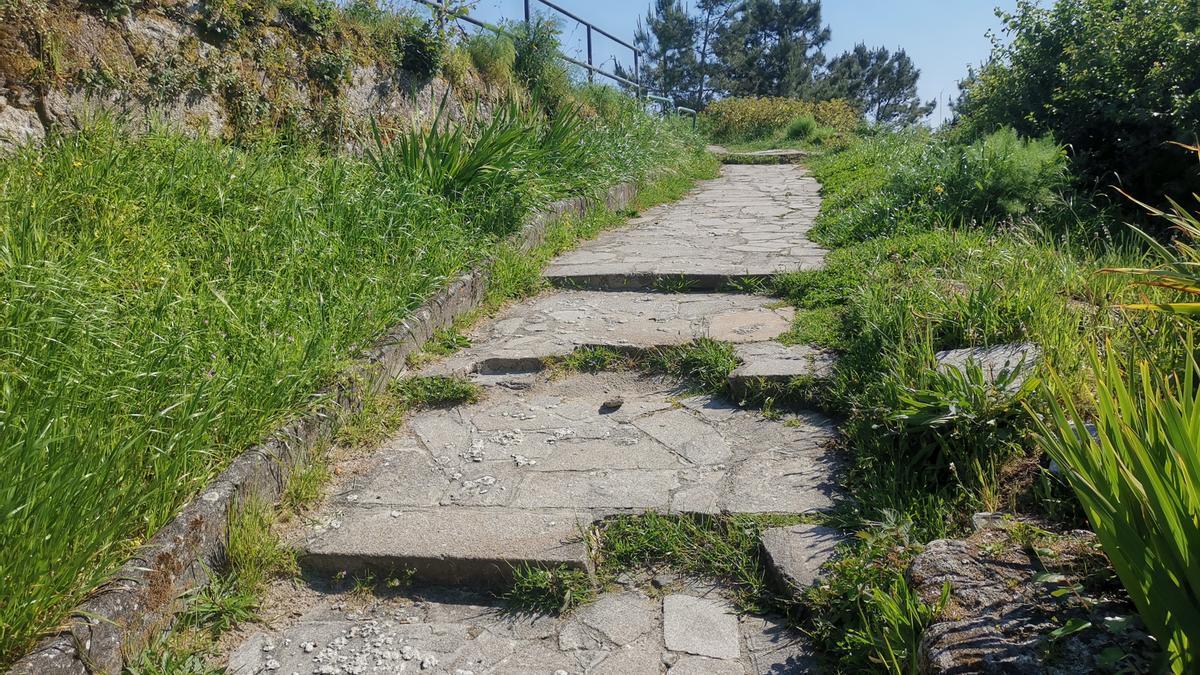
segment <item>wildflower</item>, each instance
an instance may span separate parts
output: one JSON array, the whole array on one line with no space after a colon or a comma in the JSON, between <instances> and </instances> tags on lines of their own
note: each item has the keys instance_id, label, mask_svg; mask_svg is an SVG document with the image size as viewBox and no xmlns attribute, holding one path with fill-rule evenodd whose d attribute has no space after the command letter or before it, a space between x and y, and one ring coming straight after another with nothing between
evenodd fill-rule
<instances>
[{"instance_id":1,"label":"wildflower","mask_svg":"<svg viewBox=\"0 0 1200 675\"><path fill-rule=\"evenodd\" d=\"M77 160L72 163L75 168L79 168L83 166L83 165L82 161Z\"/></svg>"},{"instance_id":2,"label":"wildflower","mask_svg":"<svg viewBox=\"0 0 1200 675\"><path fill-rule=\"evenodd\" d=\"M942 185L938 185L934 187L934 192L940 195L944 193L944 189Z\"/></svg>"}]
</instances>

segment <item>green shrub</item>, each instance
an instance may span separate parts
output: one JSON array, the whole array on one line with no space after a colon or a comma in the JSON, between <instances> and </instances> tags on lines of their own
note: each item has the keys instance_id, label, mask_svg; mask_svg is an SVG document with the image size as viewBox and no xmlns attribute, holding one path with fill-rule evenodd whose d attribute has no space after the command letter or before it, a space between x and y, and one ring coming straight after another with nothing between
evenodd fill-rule
<instances>
[{"instance_id":1,"label":"green shrub","mask_svg":"<svg viewBox=\"0 0 1200 675\"><path fill-rule=\"evenodd\" d=\"M447 82L456 87L463 87L469 82L473 65L469 55L462 47L448 49L441 66L442 72Z\"/></svg>"},{"instance_id":2,"label":"green shrub","mask_svg":"<svg viewBox=\"0 0 1200 675\"><path fill-rule=\"evenodd\" d=\"M776 97L722 98L709 104L701 114L700 125L712 139L718 141L749 141L764 138L785 131L796 118L810 115L818 125L828 127L838 132L847 133L854 131L862 122L862 115L848 102L841 100L822 101L818 102Z\"/></svg>"},{"instance_id":3,"label":"green shrub","mask_svg":"<svg viewBox=\"0 0 1200 675\"><path fill-rule=\"evenodd\" d=\"M443 99L437 114L426 131L398 136L386 144L377 129L369 156L380 172L406 182L413 182L428 186L431 191L448 198L474 200L487 205L489 221L506 226L515 225L516 211L525 203L533 186L524 184L521 179L537 150L526 144L526 140L536 135L534 123L523 114L515 103L498 108L487 121L475 128L466 123L446 124L447 99ZM515 211L497 219L495 214L510 209Z\"/></svg>"},{"instance_id":4,"label":"green shrub","mask_svg":"<svg viewBox=\"0 0 1200 675\"><path fill-rule=\"evenodd\" d=\"M1167 141L1195 142L1200 123L1200 84L1195 65L1200 62L1200 7L1195 0L1058 0L1048 7L1024 0L1005 19L1005 30L1012 39L998 41L988 64L967 81L956 108L959 126L968 134L978 136L1008 125L1027 136L1051 135L1071 149L1073 163L1087 186L1117 184L1147 200L1165 193L1182 199L1200 190L1200 166L1183 149L1166 145Z\"/></svg>"},{"instance_id":5,"label":"green shrub","mask_svg":"<svg viewBox=\"0 0 1200 675\"><path fill-rule=\"evenodd\" d=\"M506 24L508 32L514 36L514 73L518 81L525 85L530 94L547 109L554 110L570 101L572 97L570 77L561 59L560 48L561 25L559 21L539 16L527 24L514 22Z\"/></svg>"},{"instance_id":6,"label":"green shrub","mask_svg":"<svg viewBox=\"0 0 1200 675\"><path fill-rule=\"evenodd\" d=\"M486 82L494 86L506 88L511 86L514 80L514 67L516 56L516 51L512 40L505 35L489 33L485 31L469 37L465 42L464 47L474 66Z\"/></svg>"},{"instance_id":7,"label":"green shrub","mask_svg":"<svg viewBox=\"0 0 1200 675\"><path fill-rule=\"evenodd\" d=\"M332 29L337 18L338 9L332 0L280 0L280 9L301 29L315 35L323 35Z\"/></svg>"},{"instance_id":8,"label":"green shrub","mask_svg":"<svg viewBox=\"0 0 1200 675\"><path fill-rule=\"evenodd\" d=\"M322 52L310 57L307 67L309 78L331 89L349 81L353 65L353 59L348 52Z\"/></svg>"},{"instance_id":9,"label":"green shrub","mask_svg":"<svg viewBox=\"0 0 1200 675\"><path fill-rule=\"evenodd\" d=\"M806 140L812 137L816 131L818 126L815 118L810 115L802 115L793 119L787 127L786 136L789 140Z\"/></svg>"},{"instance_id":10,"label":"green shrub","mask_svg":"<svg viewBox=\"0 0 1200 675\"><path fill-rule=\"evenodd\" d=\"M209 2L201 3L197 22L200 28L219 40L234 40L239 37L245 25L249 23L254 15L251 3L245 0L213 0Z\"/></svg>"},{"instance_id":11,"label":"green shrub","mask_svg":"<svg viewBox=\"0 0 1200 675\"><path fill-rule=\"evenodd\" d=\"M1061 191L1068 186L1064 151L1047 138L1032 140L1020 138L1013 129L1002 129L965 147L943 137L929 138L925 132L917 131L865 139L849 147L835 163L854 173L856 163L864 161L879 162L890 169L847 195L830 216L822 217L816 234L830 244L844 244L873 237L943 226L985 226L1043 213L1057 202Z\"/></svg>"},{"instance_id":12,"label":"green shrub","mask_svg":"<svg viewBox=\"0 0 1200 675\"><path fill-rule=\"evenodd\" d=\"M430 23L424 23L407 32L397 35L397 50L402 68L422 81L432 79L439 71L448 49L446 42Z\"/></svg>"}]
</instances>

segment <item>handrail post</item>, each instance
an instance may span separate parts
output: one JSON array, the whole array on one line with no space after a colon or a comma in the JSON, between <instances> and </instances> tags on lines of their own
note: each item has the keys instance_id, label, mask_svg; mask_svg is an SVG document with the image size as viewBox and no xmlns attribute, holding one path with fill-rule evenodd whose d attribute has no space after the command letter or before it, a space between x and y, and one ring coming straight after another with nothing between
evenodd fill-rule
<instances>
[{"instance_id":1,"label":"handrail post","mask_svg":"<svg viewBox=\"0 0 1200 675\"><path fill-rule=\"evenodd\" d=\"M637 84L636 90L637 92L637 97L640 99L642 95L642 85L640 65L640 51L634 48L634 79Z\"/></svg>"},{"instance_id":2,"label":"handrail post","mask_svg":"<svg viewBox=\"0 0 1200 675\"><path fill-rule=\"evenodd\" d=\"M592 30L591 24L586 24L587 56L587 62L589 66L594 66L593 61ZM588 74L588 78L589 84L594 82L594 72L589 67Z\"/></svg>"}]
</instances>

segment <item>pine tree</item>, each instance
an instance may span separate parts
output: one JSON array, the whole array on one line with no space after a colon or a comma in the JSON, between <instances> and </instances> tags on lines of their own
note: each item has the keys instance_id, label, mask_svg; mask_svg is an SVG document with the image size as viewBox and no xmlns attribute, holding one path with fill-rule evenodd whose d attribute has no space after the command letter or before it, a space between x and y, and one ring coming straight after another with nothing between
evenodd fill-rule
<instances>
[{"instance_id":1,"label":"pine tree","mask_svg":"<svg viewBox=\"0 0 1200 675\"><path fill-rule=\"evenodd\" d=\"M709 97L713 94L713 86L709 81L717 71L716 57L714 51L717 39L721 32L728 24L733 8L734 0L699 0L697 7L701 15L697 18L697 53L699 62L698 69L698 86L694 101L699 108L705 106Z\"/></svg>"},{"instance_id":2,"label":"pine tree","mask_svg":"<svg viewBox=\"0 0 1200 675\"><path fill-rule=\"evenodd\" d=\"M680 0L655 0L648 11L644 21L640 21L635 36L635 45L643 50L641 72L643 82L650 91L673 100L678 104L693 107L699 72L695 49L697 28L695 19L690 16Z\"/></svg>"},{"instance_id":3,"label":"pine tree","mask_svg":"<svg viewBox=\"0 0 1200 675\"><path fill-rule=\"evenodd\" d=\"M814 83L814 74L824 61L822 49L830 37L829 29L821 25L820 0L744 0L732 11L732 18L719 33L714 50L720 65L720 83L726 93L736 96L786 96L801 97L811 93Z\"/></svg>"},{"instance_id":4,"label":"pine tree","mask_svg":"<svg viewBox=\"0 0 1200 675\"><path fill-rule=\"evenodd\" d=\"M819 79L814 93L820 98L844 98L854 103L878 123L904 125L913 123L928 115L934 109L935 101L922 102L916 93L920 72L902 48L893 53L884 47L870 48L860 42L854 49L834 58Z\"/></svg>"}]
</instances>

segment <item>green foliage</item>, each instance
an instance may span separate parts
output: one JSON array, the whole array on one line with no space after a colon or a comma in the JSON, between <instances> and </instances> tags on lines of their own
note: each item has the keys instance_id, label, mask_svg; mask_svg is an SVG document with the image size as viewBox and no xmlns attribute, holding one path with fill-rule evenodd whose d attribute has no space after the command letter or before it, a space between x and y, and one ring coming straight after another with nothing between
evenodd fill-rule
<instances>
[{"instance_id":1,"label":"green foliage","mask_svg":"<svg viewBox=\"0 0 1200 675\"><path fill-rule=\"evenodd\" d=\"M514 225L532 196L524 177L533 153L538 152L527 140L535 134L534 122L526 117L515 103L499 107L488 120L477 124L450 124L446 116L448 98L444 98L434 119L425 132L398 136L386 144L379 130L375 129L374 146L368 154L380 173L402 180L426 185L435 193L453 199L479 200L490 205L488 216L510 210L504 217L495 220L509 226Z\"/></svg>"},{"instance_id":2,"label":"green foliage","mask_svg":"<svg viewBox=\"0 0 1200 675\"><path fill-rule=\"evenodd\" d=\"M179 619L180 628L191 627L206 631L215 639L239 624L253 621L258 617L259 599L255 591L244 589L233 576L221 575L213 575L205 586L200 587L185 598L186 607Z\"/></svg>"},{"instance_id":3,"label":"green foliage","mask_svg":"<svg viewBox=\"0 0 1200 675\"><path fill-rule=\"evenodd\" d=\"M716 76L718 86L732 96L739 97L750 96L801 97L811 93L818 67L823 60L822 49L831 37L830 28L821 24L821 9L819 0L747 0L736 5L717 35L714 45L714 54L719 64Z\"/></svg>"},{"instance_id":4,"label":"green foliage","mask_svg":"<svg viewBox=\"0 0 1200 675\"><path fill-rule=\"evenodd\" d=\"M1173 672L1190 673L1197 669L1197 646L1200 642L1200 575L1192 558L1200 538L1200 453L1196 452L1200 434L1200 397L1197 381L1198 368L1189 335L1187 356L1176 372L1163 372L1144 360L1124 366L1110 348L1104 356L1091 352L1098 394L1095 435L1090 434L1087 419L1071 399L1071 393L1058 377L1051 377L1040 406L1030 408L1030 414L1038 418L1041 446L1060 466L1079 499L1112 564L1146 624L1170 654Z\"/></svg>"},{"instance_id":5,"label":"green foliage","mask_svg":"<svg viewBox=\"0 0 1200 675\"><path fill-rule=\"evenodd\" d=\"M197 22L200 28L219 40L237 40L245 26L251 23L259 16L255 10L255 4L248 0L214 0L200 4Z\"/></svg>"},{"instance_id":6,"label":"green foliage","mask_svg":"<svg viewBox=\"0 0 1200 675\"><path fill-rule=\"evenodd\" d=\"M687 345L661 348L651 353L648 360L648 366L652 370L695 381L703 391L715 394L725 393L728 389L728 376L739 364L731 343L702 338Z\"/></svg>"},{"instance_id":7,"label":"green foliage","mask_svg":"<svg viewBox=\"0 0 1200 675\"><path fill-rule=\"evenodd\" d=\"M1196 76L1196 63L1200 62L1200 7L1195 0L1058 0L1048 7L1022 0L1013 14L1005 15L1005 31L1012 39L998 40L988 63L965 82L963 94L957 106L958 124L966 134L980 135L1008 125L1029 136L1049 134L1071 149L1073 164L1087 182L1105 186L1117 183L1146 201L1165 193L1180 199L1200 189L1200 167L1184 150L1164 144L1169 141L1195 142L1200 122L1200 80Z\"/></svg>"},{"instance_id":8,"label":"green foliage","mask_svg":"<svg viewBox=\"0 0 1200 675\"><path fill-rule=\"evenodd\" d=\"M930 138L920 131L872 137L858 142L828 162L825 171L834 181L859 176L858 166L865 161L887 166L888 172L849 191L818 223L817 235L828 244L842 245L878 236L908 233L941 226L987 226L1016 219L1040 217L1059 203L1059 192L1067 187L1064 152L1049 139L1031 140L1019 138L1012 129L1002 129L968 146L960 146L943 137Z\"/></svg>"},{"instance_id":9,"label":"green foliage","mask_svg":"<svg viewBox=\"0 0 1200 675\"><path fill-rule=\"evenodd\" d=\"M308 65L308 74L311 79L329 88L335 89L340 86L349 82L353 65L353 57L347 52L321 52L310 58Z\"/></svg>"},{"instance_id":10,"label":"green foliage","mask_svg":"<svg viewBox=\"0 0 1200 675\"><path fill-rule=\"evenodd\" d=\"M862 121L861 114L844 100L835 100L815 102L797 99L748 97L721 99L710 104L701 115L700 125L712 139L719 142L752 140L771 136L787 129L790 123L798 117L811 116L818 125L828 127L839 133L852 132Z\"/></svg>"},{"instance_id":11,"label":"green foliage","mask_svg":"<svg viewBox=\"0 0 1200 675\"><path fill-rule=\"evenodd\" d=\"M275 576L293 576L299 573L294 552L284 547L278 535L273 529L275 514L273 506L256 499L252 499L243 504L229 524L225 548L226 566L226 576L231 580L236 591L254 597L260 596L268 581Z\"/></svg>"},{"instance_id":12,"label":"green foliage","mask_svg":"<svg viewBox=\"0 0 1200 675\"><path fill-rule=\"evenodd\" d=\"M512 22L505 25L508 34L513 35L514 55L514 73L518 81L522 83L534 98L549 110L554 110L568 102L571 97L570 77L560 57L561 24L557 20L538 15L529 24Z\"/></svg>"},{"instance_id":13,"label":"green foliage","mask_svg":"<svg viewBox=\"0 0 1200 675\"><path fill-rule=\"evenodd\" d=\"M676 104L696 108L694 97L697 85L698 69L697 55L693 47L697 38L697 25L681 0L653 0L643 20L638 22L634 38L635 45L642 50L640 81L647 83L651 92L673 100ZM634 73L623 73L630 76Z\"/></svg>"},{"instance_id":14,"label":"green foliage","mask_svg":"<svg viewBox=\"0 0 1200 675\"><path fill-rule=\"evenodd\" d=\"M514 83L514 71L516 56L516 50L511 38L502 34L496 34L484 31L469 37L463 45L474 67L488 84L507 89Z\"/></svg>"},{"instance_id":15,"label":"green foliage","mask_svg":"<svg viewBox=\"0 0 1200 675\"><path fill-rule=\"evenodd\" d=\"M701 338L685 345L657 348L641 351L627 351L604 347L580 347L556 363L562 368L587 372L610 370L640 369L646 372L670 375L693 383L702 391L716 395L725 394L728 389L728 376L738 365L738 360L730 343Z\"/></svg>"},{"instance_id":16,"label":"green foliage","mask_svg":"<svg viewBox=\"0 0 1200 675\"><path fill-rule=\"evenodd\" d=\"M820 98L838 98L854 102L855 106L869 115L876 123L903 126L914 123L927 116L935 107L936 101L922 102L917 94L917 84L920 73L903 48L892 52L884 47L869 49L861 42L852 50L835 57L817 80L816 87Z\"/></svg>"},{"instance_id":17,"label":"green foliage","mask_svg":"<svg viewBox=\"0 0 1200 675\"><path fill-rule=\"evenodd\" d=\"M209 665L205 652L187 648L182 649L166 640L160 640L149 648L131 659L122 672L122 675L225 675L226 669Z\"/></svg>"},{"instance_id":18,"label":"green foliage","mask_svg":"<svg viewBox=\"0 0 1200 675\"><path fill-rule=\"evenodd\" d=\"M423 23L411 30L398 35L396 48L401 67L420 81L426 81L438 74L448 50L448 45L431 24Z\"/></svg>"},{"instance_id":19,"label":"green foliage","mask_svg":"<svg viewBox=\"0 0 1200 675\"><path fill-rule=\"evenodd\" d=\"M479 398L481 391L477 384L465 379L434 376L408 378L393 385L392 389L400 401L406 408L419 407L447 407L476 402Z\"/></svg>"},{"instance_id":20,"label":"green foliage","mask_svg":"<svg viewBox=\"0 0 1200 675\"><path fill-rule=\"evenodd\" d=\"M228 461L284 419L307 409L316 390L334 380L347 359L470 265L488 260L518 223L481 200L451 199L428 185L382 171L371 160L274 138L238 146L157 130L134 136L102 120L82 132L54 136L41 148L28 148L0 162L0 351L0 462L7 468L0 484L0 512L15 515L0 522L0 636L0 660L12 659L67 613ZM589 120L581 134L547 130L539 116L536 133L521 142L536 148L548 135L583 143L587 157L571 166L553 166L553 157L585 151L549 148L520 170L535 190L521 192L526 210L566 194L590 194L616 182L644 179L656 166L710 165L697 138L674 126L632 111L607 120Z\"/></svg>"},{"instance_id":21,"label":"green foliage","mask_svg":"<svg viewBox=\"0 0 1200 675\"><path fill-rule=\"evenodd\" d=\"M550 569L525 565L514 568L512 586L502 597L515 609L541 614L561 614L592 600L597 592L585 571L564 565Z\"/></svg>"},{"instance_id":22,"label":"green foliage","mask_svg":"<svg viewBox=\"0 0 1200 675\"><path fill-rule=\"evenodd\" d=\"M332 29L338 17L339 11L336 4L331 0L278 0L280 10L302 30L317 36L324 35Z\"/></svg>"},{"instance_id":23,"label":"green foliage","mask_svg":"<svg viewBox=\"0 0 1200 675\"><path fill-rule=\"evenodd\" d=\"M813 136L817 129L817 123L814 117L810 115L801 115L793 119L788 125L786 132L786 137L790 140L807 140Z\"/></svg>"}]
</instances>

